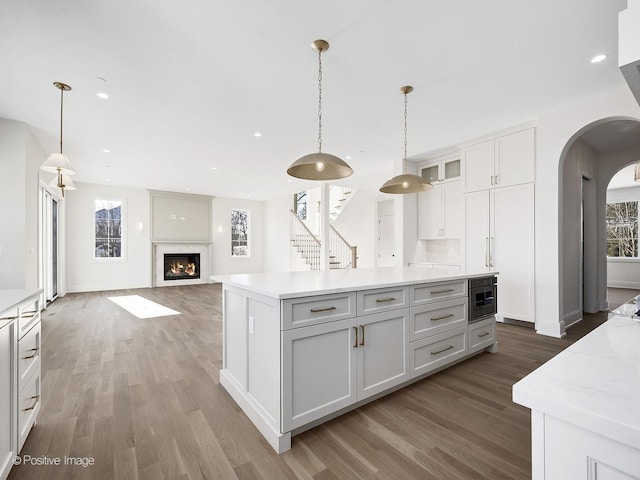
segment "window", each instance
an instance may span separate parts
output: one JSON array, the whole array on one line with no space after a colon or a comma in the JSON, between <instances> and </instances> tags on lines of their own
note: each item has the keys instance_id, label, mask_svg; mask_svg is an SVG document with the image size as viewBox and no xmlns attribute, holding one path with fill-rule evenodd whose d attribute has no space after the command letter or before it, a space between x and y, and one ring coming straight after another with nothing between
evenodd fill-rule
<instances>
[{"instance_id":1,"label":"window","mask_svg":"<svg viewBox=\"0 0 640 480\"><path fill-rule=\"evenodd\" d=\"M250 252L249 247L249 212L245 210L233 209L231 212L231 253L232 257L248 257Z\"/></svg>"},{"instance_id":2,"label":"window","mask_svg":"<svg viewBox=\"0 0 640 480\"><path fill-rule=\"evenodd\" d=\"M302 220L307 220L307 191L302 191L294 195L294 210L298 217Z\"/></svg>"},{"instance_id":3,"label":"window","mask_svg":"<svg viewBox=\"0 0 640 480\"><path fill-rule=\"evenodd\" d=\"M608 203L606 209L607 257L623 257L638 258L638 201L627 201L629 202Z\"/></svg>"},{"instance_id":4,"label":"window","mask_svg":"<svg viewBox=\"0 0 640 480\"><path fill-rule=\"evenodd\" d=\"M122 258L122 201L118 200L113 200L95 199L95 258Z\"/></svg>"}]
</instances>

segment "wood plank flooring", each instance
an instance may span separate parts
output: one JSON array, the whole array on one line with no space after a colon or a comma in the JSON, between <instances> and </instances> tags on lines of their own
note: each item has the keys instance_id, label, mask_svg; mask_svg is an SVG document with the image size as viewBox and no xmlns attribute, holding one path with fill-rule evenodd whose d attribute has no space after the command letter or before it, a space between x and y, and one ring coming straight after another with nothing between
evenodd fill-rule
<instances>
[{"instance_id":1,"label":"wood plank flooring","mask_svg":"<svg viewBox=\"0 0 640 480\"><path fill-rule=\"evenodd\" d=\"M539 336L532 329L514 325L497 324L499 353L484 353L293 438L291 451L277 456L219 383L221 363L221 294L219 284L109 292L70 294L54 302L43 315L42 387L43 401L37 424L20 454L35 458L72 457L93 459L93 465L21 465L12 469L9 479L138 479L143 480L194 479L305 479L309 480L362 479L530 479L530 411L511 402L511 385L607 319L605 313L588 315L562 339ZM108 300L108 296L137 294L178 311L182 315L145 319L136 318ZM619 304L639 293L628 289L609 297Z\"/></svg>"}]
</instances>

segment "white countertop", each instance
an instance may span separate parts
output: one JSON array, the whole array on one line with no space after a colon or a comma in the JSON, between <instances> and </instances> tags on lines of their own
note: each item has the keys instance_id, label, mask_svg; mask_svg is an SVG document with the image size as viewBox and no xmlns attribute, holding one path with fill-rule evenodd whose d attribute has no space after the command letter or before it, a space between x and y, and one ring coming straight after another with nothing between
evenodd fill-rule
<instances>
[{"instance_id":1,"label":"white countertop","mask_svg":"<svg viewBox=\"0 0 640 480\"><path fill-rule=\"evenodd\" d=\"M213 281L229 284L271 297L281 299L312 295L337 293L347 290L359 290L388 287L426 282L434 282L492 276L498 272L466 272L461 270L443 269L432 269L405 267L382 267L380 268L365 268L334 270L263 273L223 275L211 275Z\"/></svg>"},{"instance_id":2,"label":"white countertop","mask_svg":"<svg viewBox=\"0 0 640 480\"><path fill-rule=\"evenodd\" d=\"M1 327L14 318L17 312L12 312L12 310L17 308L19 304L28 299L41 293L42 289L11 289L7 290L0 290L0 328ZM8 317L6 318L1 318L2 317Z\"/></svg>"},{"instance_id":3,"label":"white countertop","mask_svg":"<svg viewBox=\"0 0 640 480\"><path fill-rule=\"evenodd\" d=\"M614 316L605 323L554 357L513 386L513 401L524 406L640 449L640 322L629 317Z\"/></svg>"}]
</instances>

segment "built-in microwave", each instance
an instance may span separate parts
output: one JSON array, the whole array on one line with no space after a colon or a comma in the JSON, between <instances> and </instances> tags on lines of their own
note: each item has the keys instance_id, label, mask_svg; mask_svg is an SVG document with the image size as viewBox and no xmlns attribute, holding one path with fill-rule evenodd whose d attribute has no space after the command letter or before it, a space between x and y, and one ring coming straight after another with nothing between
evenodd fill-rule
<instances>
[{"instance_id":1,"label":"built-in microwave","mask_svg":"<svg viewBox=\"0 0 640 480\"><path fill-rule=\"evenodd\" d=\"M468 290L469 302L469 323L493 316L497 313L497 278L494 276L469 279Z\"/></svg>"}]
</instances>

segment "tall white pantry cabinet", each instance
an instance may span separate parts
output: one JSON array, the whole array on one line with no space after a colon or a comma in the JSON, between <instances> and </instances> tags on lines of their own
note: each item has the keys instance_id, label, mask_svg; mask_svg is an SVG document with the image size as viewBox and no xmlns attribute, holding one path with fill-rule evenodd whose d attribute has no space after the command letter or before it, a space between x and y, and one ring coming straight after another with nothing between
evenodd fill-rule
<instances>
[{"instance_id":1,"label":"tall white pantry cabinet","mask_svg":"<svg viewBox=\"0 0 640 480\"><path fill-rule=\"evenodd\" d=\"M498 286L498 320L502 322L506 318L530 322L534 322L534 208L535 150L534 128L524 130L469 146L462 151L464 174L464 236L465 268L470 271L499 271Z\"/></svg>"}]
</instances>

